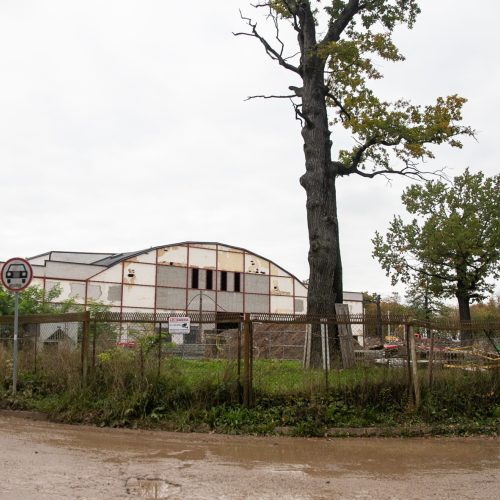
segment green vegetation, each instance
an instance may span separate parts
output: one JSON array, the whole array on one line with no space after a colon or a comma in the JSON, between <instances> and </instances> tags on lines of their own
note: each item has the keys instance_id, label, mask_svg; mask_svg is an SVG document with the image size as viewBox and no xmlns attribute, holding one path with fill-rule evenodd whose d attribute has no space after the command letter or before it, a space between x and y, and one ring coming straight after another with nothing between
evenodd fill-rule
<instances>
[{"instance_id":1,"label":"green vegetation","mask_svg":"<svg viewBox=\"0 0 500 500\"><path fill-rule=\"evenodd\" d=\"M57 284L44 294L43 289L37 285L31 286L19 293L19 315L32 314L55 313L64 313L72 310L76 308L74 299L68 299L56 304L53 302L60 297L62 290L60 284ZM14 315L14 294L7 291L0 285L0 315Z\"/></svg>"},{"instance_id":2,"label":"green vegetation","mask_svg":"<svg viewBox=\"0 0 500 500\"><path fill-rule=\"evenodd\" d=\"M9 392L10 376L8 369L0 370L0 407L36 410L48 413L52 419L67 422L90 423L103 426L152 427L183 431L210 431L229 433L283 433L296 435L321 436L338 429L340 433L355 433L357 428L376 427L383 434L389 434L396 429L411 434L419 431L422 425L436 433L479 432L497 432L500 414L499 377L492 372L436 372L432 393L426 388L422 372L423 404L418 412L409 405L405 371L397 368L366 366L330 373L326 391L324 372L302 369L298 361L257 360L254 364L255 407L248 409L241 405L236 363L225 360L193 361L171 358L163 360L159 378L153 362L145 364L142 378L137 357L133 350L115 348L99 355L95 368L85 388L80 385L79 364L75 353L53 355L54 361L46 359L35 376L20 372L18 394L14 399ZM0 366L6 367L5 355Z\"/></svg>"},{"instance_id":3,"label":"green vegetation","mask_svg":"<svg viewBox=\"0 0 500 500\"><path fill-rule=\"evenodd\" d=\"M416 218L406 225L400 216L395 216L385 237L377 232L373 240L375 256L394 284L398 282L424 284L429 296L447 298L457 298L460 320L471 320L470 303L482 300L494 291L494 280L500 276L500 175L485 177L483 173L471 174L468 169L463 174L454 178L453 183L447 184L441 181L430 181L423 185L416 184L407 188L401 197L407 212Z\"/></svg>"}]
</instances>

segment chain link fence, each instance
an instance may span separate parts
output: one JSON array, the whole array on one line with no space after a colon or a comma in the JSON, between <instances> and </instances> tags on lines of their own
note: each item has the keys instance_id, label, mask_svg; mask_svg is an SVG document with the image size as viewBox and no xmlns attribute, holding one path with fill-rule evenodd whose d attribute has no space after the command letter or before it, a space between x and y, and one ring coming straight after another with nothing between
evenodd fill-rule
<instances>
[{"instance_id":1,"label":"chain link fence","mask_svg":"<svg viewBox=\"0 0 500 500\"><path fill-rule=\"evenodd\" d=\"M242 390L245 404L251 404L254 378L262 387L283 367L284 379L289 369L289 377L311 381L328 389L340 369L371 365L402 370L414 398L418 400L419 384L431 384L439 370L497 370L500 366L500 322L415 321L407 317L394 317L382 319L384 328L380 329L380 318L363 315L350 315L340 309L335 316L323 317L259 314L197 313L189 314L190 328L186 334L169 333L169 318L177 315L97 313L91 318L88 313L20 317L18 347L18 370L21 377L39 376L52 377L62 386L71 379L85 385L88 378L122 366L135 376L142 378L160 377L168 364L180 359L184 363L175 369L187 371L200 369L199 363L213 362L214 370L233 378ZM11 317L0 317L0 378L7 385L12 375L13 330ZM385 332L384 337L363 335L364 332Z\"/></svg>"}]
</instances>

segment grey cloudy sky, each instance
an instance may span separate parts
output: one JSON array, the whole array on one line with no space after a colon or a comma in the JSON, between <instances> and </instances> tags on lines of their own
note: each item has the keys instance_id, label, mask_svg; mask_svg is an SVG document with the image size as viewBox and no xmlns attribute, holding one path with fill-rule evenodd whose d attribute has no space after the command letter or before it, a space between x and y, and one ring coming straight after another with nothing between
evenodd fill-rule
<instances>
[{"instance_id":1,"label":"grey cloudy sky","mask_svg":"<svg viewBox=\"0 0 500 500\"><path fill-rule=\"evenodd\" d=\"M300 129L286 101L243 101L248 94L287 92L288 85L298 84L295 77L268 60L255 40L231 35L244 28L237 9L255 15L245 0L171 2L156 0L0 0L0 215L0 261L13 256L30 256L50 250L123 252L186 240L219 241L247 248L274 260L303 279L308 275L305 194L297 181L304 169ZM421 0L423 13L413 31L398 30L397 39L408 61L380 66L386 77L378 86L386 98L410 97L415 103L431 103L436 96L458 93L468 98L464 121L478 130L477 142L468 138L462 151L439 148L430 168L448 167L449 176L460 174L467 166L491 175L497 173L499 63L498 59L500 6L495 0ZM393 214L401 210L400 195L405 182L351 178L339 180L339 201L345 289L391 292L389 281L371 256L371 239L375 230L384 230ZM345 146L345 138L334 134L333 139Z\"/></svg>"}]
</instances>

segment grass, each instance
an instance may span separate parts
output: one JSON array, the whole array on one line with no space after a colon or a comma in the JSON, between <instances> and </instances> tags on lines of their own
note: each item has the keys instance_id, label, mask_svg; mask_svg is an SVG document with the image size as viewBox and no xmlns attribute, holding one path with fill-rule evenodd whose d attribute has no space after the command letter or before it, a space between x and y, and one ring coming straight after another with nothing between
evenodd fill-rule
<instances>
[{"instance_id":1,"label":"grass","mask_svg":"<svg viewBox=\"0 0 500 500\"><path fill-rule=\"evenodd\" d=\"M41 353L36 374L31 373L27 360L20 360L18 395L14 399L9 390L11 373L8 356L0 351L0 407L35 409L49 414L51 418L62 421L91 423L99 425L157 427L181 431L198 430L232 433L254 433L265 434L279 432L311 436L325 435L332 428L358 428L369 427L409 429L424 425L438 433L497 432L500 417L499 376L493 372L436 371L432 390L425 384L425 372L421 372L422 404L417 412L408 401L406 373L403 369L363 365L348 370L332 371L328 378L328 389L323 371L304 371L298 361L255 360L253 369L255 404L251 409L241 406L241 386L237 380L237 364L228 360L191 361L175 358L163 359L159 376L155 356L139 358L135 352L118 348L109 350L99 355L86 387L81 387L78 356L73 352Z\"/></svg>"}]
</instances>

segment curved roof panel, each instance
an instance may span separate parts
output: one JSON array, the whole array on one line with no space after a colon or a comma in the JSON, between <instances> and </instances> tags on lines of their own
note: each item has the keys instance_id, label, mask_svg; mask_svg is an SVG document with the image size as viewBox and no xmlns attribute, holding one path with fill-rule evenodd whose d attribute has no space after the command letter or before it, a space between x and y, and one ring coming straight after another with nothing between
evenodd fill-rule
<instances>
[{"instance_id":1,"label":"curved roof panel","mask_svg":"<svg viewBox=\"0 0 500 500\"><path fill-rule=\"evenodd\" d=\"M106 267L110 267L138 256L155 250L172 247L189 245L198 246L206 246L210 245L222 247L221 249L231 250L231 249L240 251L260 258L269 262L298 281L302 283L302 281L294 275L275 262L257 253L244 248L231 245L224 243L200 241L185 241L165 245L161 245L133 252L120 253L111 255L108 257L93 262L92 264Z\"/></svg>"}]
</instances>

